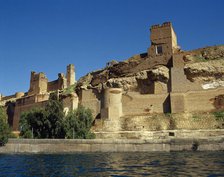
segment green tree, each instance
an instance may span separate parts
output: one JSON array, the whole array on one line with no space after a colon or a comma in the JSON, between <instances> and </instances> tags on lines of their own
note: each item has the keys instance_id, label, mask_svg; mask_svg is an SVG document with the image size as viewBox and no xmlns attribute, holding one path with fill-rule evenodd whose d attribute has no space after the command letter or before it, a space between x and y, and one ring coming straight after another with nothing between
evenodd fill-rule
<instances>
[{"instance_id":1,"label":"green tree","mask_svg":"<svg viewBox=\"0 0 224 177\"><path fill-rule=\"evenodd\" d=\"M93 117L90 109L87 109L82 106L79 106L76 110L69 112L65 119L64 127L65 129L66 134L66 138L72 139L70 138L85 139L90 139L95 138L95 134L93 134L90 130L92 125L93 119Z\"/></svg>"},{"instance_id":2,"label":"green tree","mask_svg":"<svg viewBox=\"0 0 224 177\"><path fill-rule=\"evenodd\" d=\"M58 100L54 98L51 98L48 102L45 108L46 118L50 123L49 131L50 129L49 136L51 138L64 138L65 134L63 126L63 120L65 116L63 111L63 107L62 103Z\"/></svg>"},{"instance_id":3,"label":"green tree","mask_svg":"<svg viewBox=\"0 0 224 177\"><path fill-rule=\"evenodd\" d=\"M9 126L7 122L7 116L5 111L1 106L0 108L0 146L5 145L7 142L11 132Z\"/></svg>"},{"instance_id":4,"label":"green tree","mask_svg":"<svg viewBox=\"0 0 224 177\"><path fill-rule=\"evenodd\" d=\"M26 112L22 113L20 120L20 126L21 130L20 135L21 136L25 138L32 138L32 136L35 138L49 138L49 133L48 133L50 125L50 122L47 120L45 110L40 108L36 108Z\"/></svg>"},{"instance_id":5,"label":"green tree","mask_svg":"<svg viewBox=\"0 0 224 177\"><path fill-rule=\"evenodd\" d=\"M31 138L33 135L33 138L64 138L65 134L63 126L63 120L64 116L63 107L62 103L58 100L57 101L57 96L53 95L51 95L49 100L46 105L45 108L32 109L31 111L24 112L21 116L20 123L21 131L20 135L25 138Z\"/></svg>"}]
</instances>

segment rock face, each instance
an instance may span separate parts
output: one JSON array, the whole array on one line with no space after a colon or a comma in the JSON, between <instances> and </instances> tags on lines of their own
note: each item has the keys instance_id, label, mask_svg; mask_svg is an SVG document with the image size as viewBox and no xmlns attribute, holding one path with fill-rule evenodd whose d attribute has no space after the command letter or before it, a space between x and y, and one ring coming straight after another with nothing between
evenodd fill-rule
<instances>
[{"instance_id":1,"label":"rock face","mask_svg":"<svg viewBox=\"0 0 224 177\"><path fill-rule=\"evenodd\" d=\"M159 65L161 66L156 66L156 67L149 70L145 70L138 72L134 73L128 72L127 76L124 72L121 77L115 77L114 75L110 75L110 72L111 68L106 68L102 70L93 72L88 74L80 79L77 84L77 88L80 89L89 89L94 88L98 89L99 93L102 89L111 88L121 88L125 91L139 91L144 90L143 87L151 84L156 81L161 81L159 82L167 83L169 79L169 69L165 66Z\"/></svg>"},{"instance_id":2,"label":"rock face","mask_svg":"<svg viewBox=\"0 0 224 177\"><path fill-rule=\"evenodd\" d=\"M219 45L221 46L216 46L203 48L195 50L188 52L188 53L184 58L185 62L196 62L207 61L220 59L224 59L224 45Z\"/></svg>"},{"instance_id":3,"label":"rock face","mask_svg":"<svg viewBox=\"0 0 224 177\"><path fill-rule=\"evenodd\" d=\"M88 74L80 79L77 84L77 89L96 89L100 92L106 88L121 88L125 91L137 91L141 93L148 93L145 88L149 88L154 82L158 82L166 84L169 82L170 76L169 71L171 67L169 64L165 64L157 63L149 56L145 52L145 54L136 55L122 62L118 62L114 60L110 62L108 62L105 68L100 70L94 71ZM211 84L215 81L214 86L203 86L210 88L215 88L223 85L222 81L224 81L224 45L204 48L191 51L182 51L183 55L184 67L184 72L188 80L192 82L197 82L201 84Z\"/></svg>"},{"instance_id":4,"label":"rock face","mask_svg":"<svg viewBox=\"0 0 224 177\"><path fill-rule=\"evenodd\" d=\"M212 61L204 62L200 62L196 63L186 64L184 68L186 75L189 80L193 82L196 81L210 82L213 81L213 82L217 80L224 80L224 60L210 60Z\"/></svg>"}]
</instances>

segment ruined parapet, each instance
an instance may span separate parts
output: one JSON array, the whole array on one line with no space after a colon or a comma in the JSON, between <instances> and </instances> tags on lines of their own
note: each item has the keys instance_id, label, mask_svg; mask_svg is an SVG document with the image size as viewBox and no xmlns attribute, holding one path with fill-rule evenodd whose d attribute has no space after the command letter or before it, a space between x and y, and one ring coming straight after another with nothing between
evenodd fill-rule
<instances>
[{"instance_id":1,"label":"ruined parapet","mask_svg":"<svg viewBox=\"0 0 224 177\"><path fill-rule=\"evenodd\" d=\"M120 88L109 88L104 91L104 96L102 104L101 114L101 118L104 119L110 120L114 121L122 116L123 113L122 108L122 89Z\"/></svg>"},{"instance_id":2,"label":"ruined parapet","mask_svg":"<svg viewBox=\"0 0 224 177\"><path fill-rule=\"evenodd\" d=\"M28 95L39 94L43 94L47 92L48 84L48 80L44 73L43 72L37 73L36 74L33 70L31 73L30 86L30 88L28 92Z\"/></svg>"},{"instance_id":3,"label":"ruined parapet","mask_svg":"<svg viewBox=\"0 0 224 177\"><path fill-rule=\"evenodd\" d=\"M67 86L69 86L74 85L76 81L75 80L75 68L73 64L69 64L67 67L67 71L66 75L67 79Z\"/></svg>"}]
</instances>

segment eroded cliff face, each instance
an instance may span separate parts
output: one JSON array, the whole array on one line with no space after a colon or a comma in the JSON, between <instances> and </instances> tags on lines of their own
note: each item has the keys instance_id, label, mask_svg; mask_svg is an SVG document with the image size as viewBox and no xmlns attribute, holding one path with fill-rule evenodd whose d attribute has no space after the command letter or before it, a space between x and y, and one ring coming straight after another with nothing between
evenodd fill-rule
<instances>
[{"instance_id":1,"label":"eroded cliff face","mask_svg":"<svg viewBox=\"0 0 224 177\"><path fill-rule=\"evenodd\" d=\"M130 73L132 72L128 72L128 74L124 74L120 77L115 76L110 74L110 71L114 66L106 68L102 70L89 73L78 81L77 86L78 89L90 89L94 88L101 92L103 88L104 89L109 88L123 88L124 91L138 91L142 93L146 93L150 91L146 88L152 84L154 82L158 81L166 84L168 82L169 78L169 70L166 66L158 65L153 68L146 70Z\"/></svg>"},{"instance_id":2,"label":"eroded cliff face","mask_svg":"<svg viewBox=\"0 0 224 177\"><path fill-rule=\"evenodd\" d=\"M186 75L189 80L193 82L195 81L199 81L208 82L218 80L216 81L223 80L224 80L224 59L222 60L213 60L206 62L200 62L196 63L186 64L184 68Z\"/></svg>"},{"instance_id":3,"label":"eroded cliff face","mask_svg":"<svg viewBox=\"0 0 224 177\"><path fill-rule=\"evenodd\" d=\"M150 91L147 88L155 82L167 84L170 78L169 74L169 70L171 66L167 63L160 62L156 62L154 58L148 57L147 54L141 54L132 57L122 62L113 61L108 63L104 69L88 73L88 74L80 79L77 84L77 89L89 89L96 88L100 93L102 89L114 87L117 88L123 88L124 91L137 91L141 93L147 93ZM191 51L178 51L183 53L184 68L183 68L187 79L193 83L200 83L203 88L214 88L220 86L224 86L224 45L220 45L222 46L217 46L204 48Z\"/></svg>"},{"instance_id":4,"label":"eroded cliff face","mask_svg":"<svg viewBox=\"0 0 224 177\"><path fill-rule=\"evenodd\" d=\"M184 68L185 74L188 80L202 84L202 87L205 89L212 88L216 88L220 86L224 86L224 46L222 45L223 46L218 46L199 49L191 52L192 53L184 56L185 64Z\"/></svg>"}]
</instances>

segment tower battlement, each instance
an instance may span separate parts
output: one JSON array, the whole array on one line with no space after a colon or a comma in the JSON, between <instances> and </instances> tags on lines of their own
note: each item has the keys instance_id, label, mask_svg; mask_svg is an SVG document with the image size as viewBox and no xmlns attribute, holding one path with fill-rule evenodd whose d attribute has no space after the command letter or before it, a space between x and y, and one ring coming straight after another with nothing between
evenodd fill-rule
<instances>
[{"instance_id":1,"label":"tower battlement","mask_svg":"<svg viewBox=\"0 0 224 177\"><path fill-rule=\"evenodd\" d=\"M152 29L156 29L166 27L172 27L172 23L170 22L165 22L161 25L160 24L152 25L150 29L151 30Z\"/></svg>"}]
</instances>

